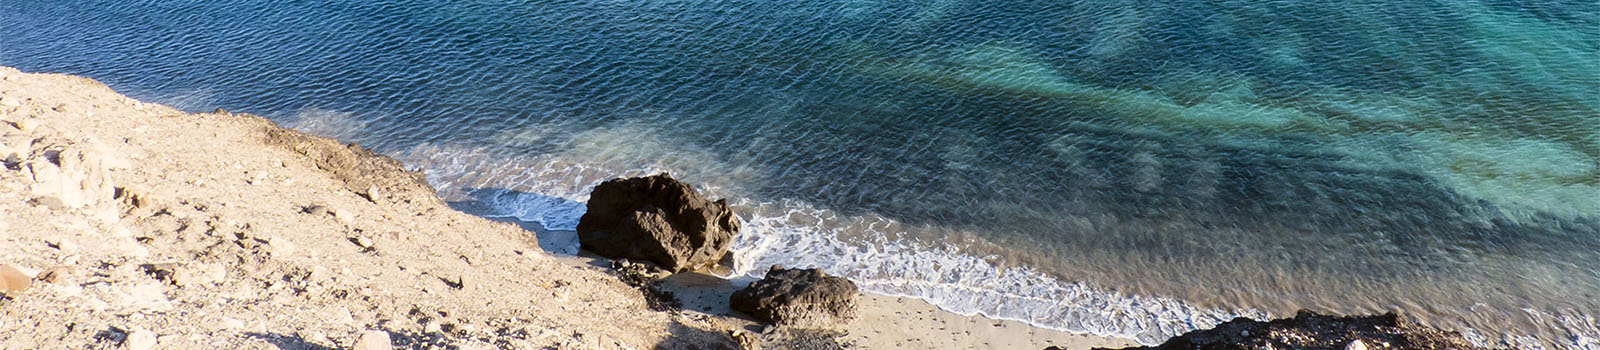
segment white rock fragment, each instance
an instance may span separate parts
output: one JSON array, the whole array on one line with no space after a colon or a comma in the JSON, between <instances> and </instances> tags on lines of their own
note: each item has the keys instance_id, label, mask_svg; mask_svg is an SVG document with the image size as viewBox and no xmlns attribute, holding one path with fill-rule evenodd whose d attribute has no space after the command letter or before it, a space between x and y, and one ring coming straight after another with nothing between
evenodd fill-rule
<instances>
[{"instance_id":1,"label":"white rock fragment","mask_svg":"<svg viewBox=\"0 0 1600 350\"><path fill-rule=\"evenodd\" d=\"M353 348L355 350L392 350L392 345L388 333L384 331L370 330L362 333L359 339Z\"/></svg>"},{"instance_id":2,"label":"white rock fragment","mask_svg":"<svg viewBox=\"0 0 1600 350\"><path fill-rule=\"evenodd\" d=\"M20 107L21 105L17 98L9 96L0 96L0 106L16 108L14 107Z\"/></svg>"},{"instance_id":3,"label":"white rock fragment","mask_svg":"<svg viewBox=\"0 0 1600 350\"><path fill-rule=\"evenodd\" d=\"M14 125L19 131L26 132L32 132L37 130L39 126L38 121L29 118L25 118L16 121Z\"/></svg>"},{"instance_id":4,"label":"white rock fragment","mask_svg":"<svg viewBox=\"0 0 1600 350\"><path fill-rule=\"evenodd\" d=\"M153 350L157 345L159 340L157 335L151 331L143 329L137 329L130 333L124 342L125 348L131 350Z\"/></svg>"},{"instance_id":5,"label":"white rock fragment","mask_svg":"<svg viewBox=\"0 0 1600 350\"><path fill-rule=\"evenodd\" d=\"M69 239L58 237L51 237L44 240L47 245L58 250L69 253L78 251L78 245Z\"/></svg>"},{"instance_id":6,"label":"white rock fragment","mask_svg":"<svg viewBox=\"0 0 1600 350\"><path fill-rule=\"evenodd\" d=\"M294 243L287 239L282 237L275 236L269 238L269 244L271 255L280 257L293 255L297 251L297 247Z\"/></svg>"},{"instance_id":7,"label":"white rock fragment","mask_svg":"<svg viewBox=\"0 0 1600 350\"><path fill-rule=\"evenodd\" d=\"M1368 348L1366 344L1360 339L1356 339L1349 343L1345 348L1345 350L1367 350Z\"/></svg>"}]
</instances>

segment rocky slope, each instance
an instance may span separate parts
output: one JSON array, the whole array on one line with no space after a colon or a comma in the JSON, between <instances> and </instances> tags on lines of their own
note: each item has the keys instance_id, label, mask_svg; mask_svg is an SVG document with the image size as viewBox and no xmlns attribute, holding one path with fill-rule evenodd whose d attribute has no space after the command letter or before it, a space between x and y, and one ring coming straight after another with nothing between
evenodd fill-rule
<instances>
[{"instance_id":1,"label":"rocky slope","mask_svg":"<svg viewBox=\"0 0 1600 350\"><path fill-rule=\"evenodd\" d=\"M0 309L0 348L320 349L353 347L365 332L386 335L396 348L551 349L715 348L731 344L727 325L712 317L649 310L643 295L600 268L560 262L539 250L531 234L511 224L493 222L449 209L415 173L402 169L399 163L354 146L283 129L260 117L225 112L193 114L129 99L90 79L55 74L25 74L0 66L0 207L0 263L33 280L30 286L5 293Z\"/></svg>"}]
</instances>

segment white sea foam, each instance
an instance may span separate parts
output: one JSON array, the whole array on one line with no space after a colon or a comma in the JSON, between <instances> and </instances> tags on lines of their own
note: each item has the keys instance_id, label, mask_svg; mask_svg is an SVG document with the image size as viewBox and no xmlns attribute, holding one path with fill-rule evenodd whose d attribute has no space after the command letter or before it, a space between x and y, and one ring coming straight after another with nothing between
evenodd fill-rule
<instances>
[{"instance_id":1,"label":"white sea foam","mask_svg":"<svg viewBox=\"0 0 1600 350\"><path fill-rule=\"evenodd\" d=\"M1058 280L1030 267L1001 267L990 257L968 254L956 245L945 243L926 244L899 238L908 234L891 229L906 227L883 217L842 217L829 211L796 202L744 205L755 213L773 212L779 215L755 215L746 219L746 232L735 241L736 274L755 276L771 265L814 267L852 279L871 293L922 299L951 312L1024 322L1041 327L1083 333L1133 339L1146 344L1155 344L1187 331L1207 327L1241 316L1262 319L1269 315L1255 310L1231 311L1196 308L1176 299L1123 295L1076 282Z\"/></svg>"}]
</instances>

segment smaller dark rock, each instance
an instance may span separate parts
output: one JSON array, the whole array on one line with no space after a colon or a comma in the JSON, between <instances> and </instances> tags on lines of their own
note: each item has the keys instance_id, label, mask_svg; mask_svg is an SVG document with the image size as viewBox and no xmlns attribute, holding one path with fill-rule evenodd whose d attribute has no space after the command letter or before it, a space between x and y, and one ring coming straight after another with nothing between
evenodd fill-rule
<instances>
[{"instance_id":1,"label":"smaller dark rock","mask_svg":"<svg viewBox=\"0 0 1600 350\"><path fill-rule=\"evenodd\" d=\"M158 280L169 283L175 283L175 276L179 266L175 263L148 263L139 265L142 272Z\"/></svg>"},{"instance_id":2,"label":"smaller dark rock","mask_svg":"<svg viewBox=\"0 0 1600 350\"><path fill-rule=\"evenodd\" d=\"M825 275L820 269L785 269L774 265L762 279L736 292L730 297L731 307L735 310L747 313L761 320L784 326L809 327L827 327L844 323L855 317L857 313L856 297L859 288L852 282L842 277Z\"/></svg>"},{"instance_id":3,"label":"smaller dark rock","mask_svg":"<svg viewBox=\"0 0 1600 350\"><path fill-rule=\"evenodd\" d=\"M1392 313L1362 316L1338 316L1324 315L1302 310L1294 317L1264 322L1241 317L1218 325L1212 329L1192 331L1172 338L1155 347L1130 347L1122 350L1239 350L1266 348L1300 350L1320 349L1335 350L1358 348L1353 343L1366 347L1370 344L1378 348L1452 350L1482 350L1486 348L1473 345L1456 332L1445 331L1417 324Z\"/></svg>"},{"instance_id":4,"label":"smaller dark rock","mask_svg":"<svg viewBox=\"0 0 1600 350\"><path fill-rule=\"evenodd\" d=\"M321 216L325 215L328 211L327 207L320 205L314 204L302 208L302 212L314 216Z\"/></svg>"}]
</instances>

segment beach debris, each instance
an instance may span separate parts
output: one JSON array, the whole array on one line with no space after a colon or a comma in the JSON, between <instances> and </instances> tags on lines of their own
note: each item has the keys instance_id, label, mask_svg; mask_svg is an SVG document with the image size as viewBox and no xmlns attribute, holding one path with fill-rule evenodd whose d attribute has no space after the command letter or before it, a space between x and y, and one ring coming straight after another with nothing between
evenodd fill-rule
<instances>
[{"instance_id":1,"label":"beach debris","mask_svg":"<svg viewBox=\"0 0 1600 350\"><path fill-rule=\"evenodd\" d=\"M749 314L760 320L784 326L803 327L829 327L842 324L857 316L856 296L859 288L851 281L841 277L827 275L819 269L786 269L775 265L769 270L764 278L734 293L730 298L732 309Z\"/></svg>"},{"instance_id":2,"label":"beach debris","mask_svg":"<svg viewBox=\"0 0 1600 350\"><path fill-rule=\"evenodd\" d=\"M740 223L728 207L725 199L714 201L707 200L690 185L678 181L664 173L644 177L611 179L595 187L587 204L587 209L576 228L582 248L610 258L626 258L653 262L670 271L677 272L706 269L716 265L728 253L734 236L740 231Z\"/></svg>"}]
</instances>

